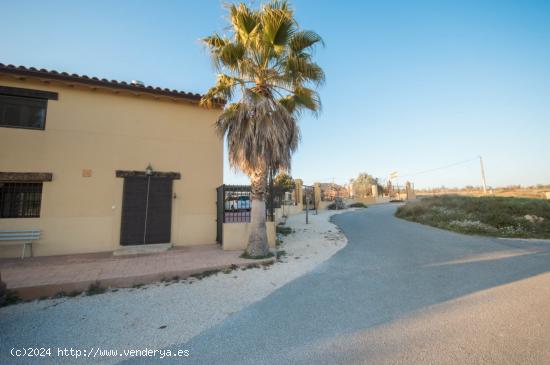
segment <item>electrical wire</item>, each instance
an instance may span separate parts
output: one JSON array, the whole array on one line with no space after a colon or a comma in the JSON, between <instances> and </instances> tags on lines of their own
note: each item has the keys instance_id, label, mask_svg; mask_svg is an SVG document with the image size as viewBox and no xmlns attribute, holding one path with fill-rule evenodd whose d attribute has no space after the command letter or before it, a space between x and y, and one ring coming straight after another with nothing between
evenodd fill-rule
<instances>
[{"instance_id":1,"label":"electrical wire","mask_svg":"<svg viewBox=\"0 0 550 365\"><path fill-rule=\"evenodd\" d=\"M410 174L400 175L398 176L401 177L410 177L419 175L444 169L448 168L467 163L478 160L479 158L480 157L476 157L474 158L462 161L447 165L431 169L418 172Z\"/></svg>"},{"instance_id":2,"label":"electrical wire","mask_svg":"<svg viewBox=\"0 0 550 365\"><path fill-rule=\"evenodd\" d=\"M468 163L479 160L479 156L458 162L456 162L451 164L438 167L413 173L407 174L398 174L398 178L408 177L412 177L424 174L441 170L449 168ZM339 182L345 181L344 183L339 185L345 185L349 179L340 178L336 179L333 177L322 179L315 180L317 182L326 181L330 182L334 182L336 185ZM381 180L383 181L387 181L387 177ZM308 185L314 185L312 183Z\"/></svg>"}]
</instances>

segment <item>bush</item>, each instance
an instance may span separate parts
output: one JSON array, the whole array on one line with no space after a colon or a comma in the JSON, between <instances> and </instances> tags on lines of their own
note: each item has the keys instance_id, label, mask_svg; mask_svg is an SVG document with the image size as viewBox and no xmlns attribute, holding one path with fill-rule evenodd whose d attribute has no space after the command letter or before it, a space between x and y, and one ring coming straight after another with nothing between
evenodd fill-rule
<instances>
[{"instance_id":1,"label":"bush","mask_svg":"<svg viewBox=\"0 0 550 365\"><path fill-rule=\"evenodd\" d=\"M6 306L20 303L23 299L19 298L15 291L9 290L10 289L5 289L3 294L4 296L1 302L0 303L0 307L2 306Z\"/></svg>"},{"instance_id":2,"label":"bush","mask_svg":"<svg viewBox=\"0 0 550 365\"><path fill-rule=\"evenodd\" d=\"M336 200L335 201L327 206L327 209L332 210L336 210L345 209L345 205L342 199L338 197L334 199Z\"/></svg>"},{"instance_id":3,"label":"bush","mask_svg":"<svg viewBox=\"0 0 550 365\"><path fill-rule=\"evenodd\" d=\"M276 233L282 234L282 235L286 236L292 233L293 232L292 228L278 225L277 227L276 225Z\"/></svg>"},{"instance_id":4,"label":"bush","mask_svg":"<svg viewBox=\"0 0 550 365\"><path fill-rule=\"evenodd\" d=\"M400 218L416 222L463 233L489 235L503 237L534 238L550 238L550 202L545 200L521 198L501 197L468 197L452 195L447 196L427 197L417 202L407 204L398 208L395 215Z\"/></svg>"},{"instance_id":5,"label":"bush","mask_svg":"<svg viewBox=\"0 0 550 365\"><path fill-rule=\"evenodd\" d=\"M90 284L88 290L86 291L86 295L89 296L101 294L105 293L106 289L102 287L98 281L97 281L94 283Z\"/></svg>"},{"instance_id":6,"label":"bush","mask_svg":"<svg viewBox=\"0 0 550 365\"><path fill-rule=\"evenodd\" d=\"M264 256L258 256L254 257L250 256L246 251L239 256L240 258L249 259L255 259L253 260L261 259L265 259L270 258L274 256L273 252L270 252L268 253Z\"/></svg>"},{"instance_id":7,"label":"bush","mask_svg":"<svg viewBox=\"0 0 550 365\"><path fill-rule=\"evenodd\" d=\"M349 207L354 208L367 208L367 205L361 202L356 202L351 204L350 203Z\"/></svg>"}]
</instances>

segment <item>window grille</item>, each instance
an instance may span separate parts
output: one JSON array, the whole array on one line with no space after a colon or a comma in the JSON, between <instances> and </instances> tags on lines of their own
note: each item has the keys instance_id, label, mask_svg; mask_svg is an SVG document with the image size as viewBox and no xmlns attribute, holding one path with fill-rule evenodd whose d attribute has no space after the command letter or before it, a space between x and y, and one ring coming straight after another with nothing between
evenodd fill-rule
<instances>
[{"instance_id":1,"label":"window grille","mask_svg":"<svg viewBox=\"0 0 550 365\"><path fill-rule=\"evenodd\" d=\"M42 190L42 183L4 183L0 182L0 218L33 218L40 217L40 213Z\"/></svg>"}]
</instances>

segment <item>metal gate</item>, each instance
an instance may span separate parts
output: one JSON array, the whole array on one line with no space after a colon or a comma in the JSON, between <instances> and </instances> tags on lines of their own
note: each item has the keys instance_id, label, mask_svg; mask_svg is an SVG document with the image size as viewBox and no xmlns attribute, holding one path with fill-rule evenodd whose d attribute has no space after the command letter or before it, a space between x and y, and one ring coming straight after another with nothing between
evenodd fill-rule
<instances>
[{"instance_id":1,"label":"metal gate","mask_svg":"<svg viewBox=\"0 0 550 365\"><path fill-rule=\"evenodd\" d=\"M224 209L224 203L223 205L224 197L224 185L220 185L216 190L216 194L217 198L216 202L217 206L216 227L216 241L221 245L223 237L223 233Z\"/></svg>"},{"instance_id":2,"label":"metal gate","mask_svg":"<svg viewBox=\"0 0 550 365\"><path fill-rule=\"evenodd\" d=\"M318 202L316 202L315 198L314 187L312 186L303 185L303 190L302 203L305 211L306 210L316 210L317 205L318 207Z\"/></svg>"},{"instance_id":3,"label":"metal gate","mask_svg":"<svg viewBox=\"0 0 550 365\"><path fill-rule=\"evenodd\" d=\"M248 185L226 185L224 184L217 188L217 227L216 238L217 242L221 244L223 241L223 223L246 223L250 222L251 204L251 187Z\"/></svg>"},{"instance_id":4,"label":"metal gate","mask_svg":"<svg viewBox=\"0 0 550 365\"><path fill-rule=\"evenodd\" d=\"M222 245L223 239L223 223L250 223L250 218L252 201L251 198L251 189L250 185L221 185L216 190L217 200L216 241ZM266 192L266 217L268 221L274 221L274 208L280 207L284 197L284 193L270 184Z\"/></svg>"}]
</instances>

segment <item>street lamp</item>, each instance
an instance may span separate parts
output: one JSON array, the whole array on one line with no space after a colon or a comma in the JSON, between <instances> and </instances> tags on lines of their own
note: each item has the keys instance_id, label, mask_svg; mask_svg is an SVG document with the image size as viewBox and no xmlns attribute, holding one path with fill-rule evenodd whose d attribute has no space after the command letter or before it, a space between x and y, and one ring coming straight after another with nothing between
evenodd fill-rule
<instances>
[{"instance_id":1,"label":"street lamp","mask_svg":"<svg viewBox=\"0 0 550 365\"><path fill-rule=\"evenodd\" d=\"M150 163L149 163L145 170L145 174L148 176L151 176L153 173L153 169Z\"/></svg>"}]
</instances>

